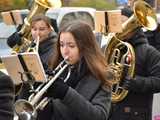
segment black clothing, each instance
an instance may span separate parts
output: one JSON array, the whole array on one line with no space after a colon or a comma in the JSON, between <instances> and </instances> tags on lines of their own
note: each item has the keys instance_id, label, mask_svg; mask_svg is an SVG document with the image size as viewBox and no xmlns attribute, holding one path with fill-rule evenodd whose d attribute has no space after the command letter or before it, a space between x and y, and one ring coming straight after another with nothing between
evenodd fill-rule
<instances>
[{"instance_id":1,"label":"black clothing","mask_svg":"<svg viewBox=\"0 0 160 120\"><path fill-rule=\"evenodd\" d=\"M68 69L67 69L62 73L61 74L59 78L53 83L47 91L47 96L52 97L55 99L56 98L63 99L69 88L69 86L73 88L75 88L78 83L80 79L81 78L87 73L88 69L86 67L86 62L85 64L84 59L81 59L81 62L76 64L77 65L71 66L69 66ZM67 79L66 84L64 81L67 77L69 69L71 70L70 73L71 71L70 77Z\"/></svg>"},{"instance_id":2,"label":"black clothing","mask_svg":"<svg viewBox=\"0 0 160 120\"><path fill-rule=\"evenodd\" d=\"M157 29L153 31L149 31L145 32L145 34L147 37L149 44L156 48L159 52L160 50L160 24L158 24L158 28Z\"/></svg>"},{"instance_id":3,"label":"black clothing","mask_svg":"<svg viewBox=\"0 0 160 120\"><path fill-rule=\"evenodd\" d=\"M110 106L110 90L106 91L103 90L102 85L100 80L95 79L93 75L91 75L88 71L87 67L84 62L80 62L80 63L74 66L73 67L71 71L71 75L65 84L69 87L63 99L54 99L54 96L52 99L42 111L38 111L38 115L37 120L45 120L43 119L52 120L105 120L108 118L108 114ZM66 73L67 71L64 71L60 77L65 79ZM54 94L54 91L50 93Z\"/></svg>"},{"instance_id":4,"label":"black clothing","mask_svg":"<svg viewBox=\"0 0 160 120\"><path fill-rule=\"evenodd\" d=\"M11 36L9 36L7 40L7 45L8 43L9 47L13 48L16 44L21 45L22 44L21 40L21 36L22 35L18 34L18 32L13 33Z\"/></svg>"},{"instance_id":5,"label":"black clothing","mask_svg":"<svg viewBox=\"0 0 160 120\"><path fill-rule=\"evenodd\" d=\"M54 52L53 48L54 50L54 45L56 42L56 35L57 37L56 33L52 32L54 33L50 33L47 39L46 37L46 40L43 40L43 41L39 43L39 48L38 52L40 56L41 60L43 64L47 64L48 63L48 59L53 53L54 55L53 50ZM20 46L21 42L21 38L22 36L20 35L16 32L14 33L8 38L7 43L11 48L15 46L17 44L19 44Z\"/></svg>"},{"instance_id":6,"label":"black clothing","mask_svg":"<svg viewBox=\"0 0 160 120\"><path fill-rule=\"evenodd\" d=\"M127 6L122 9L121 10L121 14L127 16L128 18L133 15L133 11L131 10L129 6Z\"/></svg>"},{"instance_id":7,"label":"black clothing","mask_svg":"<svg viewBox=\"0 0 160 120\"><path fill-rule=\"evenodd\" d=\"M4 74L0 71L0 120L13 120L14 114L14 107L13 109L14 105L13 107L14 103L14 86L12 81L10 77Z\"/></svg>"},{"instance_id":8,"label":"black clothing","mask_svg":"<svg viewBox=\"0 0 160 120\"><path fill-rule=\"evenodd\" d=\"M128 90L134 90L137 82L138 81L134 78L129 77L131 76L127 76L123 79L122 84L121 86L125 89Z\"/></svg>"},{"instance_id":9,"label":"black clothing","mask_svg":"<svg viewBox=\"0 0 160 120\"><path fill-rule=\"evenodd\" d=\"M46 96L51 98L58 99L56 98L60 99L63 99L67 92L69 88L69 86L65 83L63 79L57 78L59 79L55 79L57 80L51 85L47 91Z\"/></svg>"},{"instance_id":10,"label":"black clothing","mask_svg":"<svg viewBox=\"0 0 160 120\"><path fill-rule=\"evenodd\" d=\"M110 119L108 120L152 120L152 108L153 94L159 92L160 92L160 52L148 44L142 31L141 32L140 30L136 32L134 37L128 41L134 47L135 53L135 79L132 89L130 89L128 94L125 99L120 102L116 104L112 104L111 115Z\"/></svg>"},{"instance_id":11,"label":"black clothing","mask_svg":"<svg viewBox=\"0 0 160 120\"><path fill-rule=\"evenodd\" d=\"M54 47L57 39L56 38L57 34L53 32L54 33L50 33L47 39L46 37L46 40L43 40L43 41L39 43L39 47L38 52L44 68L46 70L48 69L48 65L49 57L53 55L54 55ZM17 97L22 99L24 98L26 99L27 97L27 100L30 94L28 91L30 90L30 85L27 83L23 83L23 85L21 91ZM16 42L20 42L15 40L17 39L16 38L18 33L13 33L15 34L12 34L9 38L7 42L10 47L14 47L15 44L16 46Z\"/></svg>"},{"instance_id":12,"label":"black clothing","mask_svg":"<svg viewBox=\"0 0 160 120\"><path fill-rule=\"evenodd\" d=\"M53 27L55 32L58 33L58 27L56 19L54 19L50 18L51 22L51 24Z\"/></svg>"},{"instance_id":13,"label":"black clothing","mask_svg":"<svg viewBox=\"0 0 160 120\"><path fill-rule=\"evenodd\" d=\"M50 56L53 55L54 55L54 47L57 40L56 38L56 34L55 33L51 33L49 37L45 40L39 44L39 48L38 52L40 56L41 60L43 64L47 64L48 66L48 61Z\"/></svg>"}]
</instances>

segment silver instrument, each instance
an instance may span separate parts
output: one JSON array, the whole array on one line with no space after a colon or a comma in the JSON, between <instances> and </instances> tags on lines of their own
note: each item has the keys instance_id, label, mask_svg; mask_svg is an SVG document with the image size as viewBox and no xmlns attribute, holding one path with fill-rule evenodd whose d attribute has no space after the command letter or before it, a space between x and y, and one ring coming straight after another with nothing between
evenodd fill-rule
<instances>
[{"instance_id":1,"label":"silver instrument","mask_svg":"<svg viewBox=\"0 0 160 120\"><path fill-rule=\"evenodd\" d=\"M69 64L65 58L55 69L53 72L54 72L54 77L52 77L44 86L44 83L37 87L36 91L38 91L31 94L31 95L28 100L28 101L24 99L20 99L15 102L15 111L18 116L22 118L20 119L27 120L33 120L31 119L36 118L37 114L37 110L39 109L43 109L48 103L50 99L46 97L42 99L42 98L44 94L47 90L54 82L63 72L66 68L69 68L68 72L67 76L64 81L66 82L70 75L71 71L70 67L69 66Z\"/></svg>"}]
</instances>

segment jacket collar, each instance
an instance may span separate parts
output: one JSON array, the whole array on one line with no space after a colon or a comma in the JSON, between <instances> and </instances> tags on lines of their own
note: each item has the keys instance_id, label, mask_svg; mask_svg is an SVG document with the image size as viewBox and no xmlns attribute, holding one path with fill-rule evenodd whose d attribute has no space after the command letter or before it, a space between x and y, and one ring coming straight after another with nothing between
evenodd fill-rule
<instances>
[{"instance_id":1,"label":"jacket collar","mask_svg":"<svg viewBox=\"0 0 160 120\"><path fill-rule=\"evenodd\" d=\"M42 53L46 52L47 48L50 49L50 46L54 46L52 45L57 41L56 36L56 34L55 33L51 33L48 38L47 38L39 44L39 53Z\"/></svg>"},{"instance_id":2,"label":"jacket collar","mask_svg":"<svg viewBox=\"0 0 160 120\"><path fill-rule=\"evenodd\" d=\"M134 46L132 47L134 47L141 44L147 44L148 42L146 37L143 31L141 30L143 29L138 29L135 33L133 37L127 41L132 45Z\"/></svg>"}]
</instances>

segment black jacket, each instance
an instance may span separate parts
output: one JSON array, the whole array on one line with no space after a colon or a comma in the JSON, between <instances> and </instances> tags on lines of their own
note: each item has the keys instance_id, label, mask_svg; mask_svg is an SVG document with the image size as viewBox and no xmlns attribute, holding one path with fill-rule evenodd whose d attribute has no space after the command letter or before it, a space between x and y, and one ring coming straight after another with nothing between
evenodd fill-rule
<instances>
[{"instance_id":1,"label":"black jacket","mask_svg":"<svg viewBox=\"0 0 160 120\"><path fill-rule=\"evenodd\" d=\"M54 47L57 40L57 34L53 32L54 33L49 34L49 37L45 40L40 43L39 46L38 52L44 68L46 71L48 67L48 63L50 56L54 55ZM24 83L23 88L22 90L21 88L21 92L18 95L16 99L21 98L26 98L24 99L29 98L27 97L31 94L27 92L30 90L30 85L28 83ZM12 34L9 38L7 42L10 47L15 47L13 46L17 43L13 43L17 37L17 34L19 33L16 33ZM18 42L20 41L15 41ZM20 37L19 35L18 37Z\"/></svg>"},{"instance_id":2,"label":"black jacket","mask_svg":"<svg viewBox=\"0 0 160 120\"><path fill-rule=\"evenodd\" d=\"M145 32L146 37L147 36L149 44L156 48L156 49L160 51L160 25L159 23L157 29L153 31L149 31Z\"/></svg>"},{"instance_id":3,"label":"black jacket","mask_svg":"<svg viewBox=\"0 0 160 120\"><path fill-rule=\"evenodd\" d=\"M4 74L0 71L0 120L13 120L14 115L14 111L13 107L14 103L14 88L12 80L8 76Z\"/></svg>"},{"instance_id":4,"label":"black jacket","mask_svg":"<svg viewBox=\"0 0 160 120\"><path fill-rule=\"evenodd\" d=\"M137 83L132 90L130 90L128 94L124 100L115 104L112 105L111 115L111 119L109 120L152 120L152 114L151 116L152 111L152 107L153 95L155 93L160 92L160 53L154 48L148 44L146 39L142 31L137 31L137 32L133 38L128 41L134 48L135 52L135 60L136 58L135 67L135 76Z\"/></svg>"},{"instance_id":5,"label":"black jacket","mask_svg":"<svg viewBox=\"0 0 160 120\"><path fill-rule=\"evenodd\" d=\"M56 34L55 33L51 33L48 38L39 44L39 48L38 52L40 56L41 60L43 64L44 65L48 65L48 61L50 57L50 56L54 55L54 47L57 40L56 38Z\"/></svg>"},{"instance_id":6,"label":"black jacket","mask_svg":"<svg viewBox=\"0 0 160 120\"><path fill-rule=\"evenodd\" d=\"M48 38L45 39L47 40L43 40L39 45L39 49L38 52L40 56L41 60L43 64L47 64L48 63L48 59L53 53L54 55L53 50L54 52L53 48L54 50L54 45L56 42L56 36L57 36L55 32L53 32L49 34ZM14 33L8 38L7 43L12 49L16 44L20 45L21 43L21 38L22 36L20 35L16 32Z\"/></svg>"},{"instance_id":7,"label":"black jacket","mask_svg":"<svg viewBox=\"0 0 160 120\"><path fill-rule=\"evenodd\" d=\"M89 71L88 73L87 65L84 63L80 62L75 68L73 68L70 76L66 83L69 87L70 86L68 90L63 99L64 100L57 99L53 99L52 97L52 101L46 106L44 110L40 111L38 115L37 120L45 120L43 119L52 120L107 120L111 103L111 97L110 90L104 89L100 80L97 80ZM66 78L63 76L66 76L65 72L61 74L61 78Z\"/></svg>"}]
</instances>

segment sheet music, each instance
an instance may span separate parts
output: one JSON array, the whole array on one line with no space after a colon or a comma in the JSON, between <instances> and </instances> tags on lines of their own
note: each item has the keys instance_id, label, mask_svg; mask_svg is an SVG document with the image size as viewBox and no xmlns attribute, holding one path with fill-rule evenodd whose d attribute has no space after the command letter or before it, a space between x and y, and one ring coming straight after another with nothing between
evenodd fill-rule
<instances>
[{"instance_id":1,"label":"sheet music","mask_svg":"<svg viewBox=\"0 0 160 120\"><path fill-rule=\"evenodd\" d=\"M46 82L46 77L45 72L42 65L40 58L37 52L27 52L25 53L21 53L10 55L1 56L2 62L3 62L8 73L12 79L14 83L15 84L19 84L23 82L23 81L27 81L29 80L26 72L23 65L22 64L22 63L19 58L20 55L22 57L24 62L27 67L28 71L30 74L30 75L34 77L35 81L40 82Z\"/></svg>"}]
</instances>

